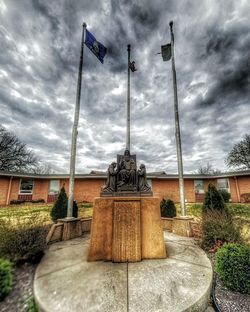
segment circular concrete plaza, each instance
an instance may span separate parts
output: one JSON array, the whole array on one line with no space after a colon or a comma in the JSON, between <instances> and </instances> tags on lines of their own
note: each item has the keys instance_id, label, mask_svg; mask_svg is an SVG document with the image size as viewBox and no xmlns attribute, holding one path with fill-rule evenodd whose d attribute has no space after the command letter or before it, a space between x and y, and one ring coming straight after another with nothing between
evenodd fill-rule
<instances>
[{"instance_id":1,"label":"circular concrete plaza","mask_svg":"<svg viewBox=\"0 0 250 312\"><path fill-rule=\"evenodd\" d=\"M212 280L212 269L211 264L205 253L195 245L193 239L177 236L171 233L165 232L164 235L166 243L168 258L160 260L145 260L135 263L116 263L99 261L95 262L86 262L89 245L89 235L68 241L52 244L38 267L35 275L34 284L35 298L41 312L53 312L57 311L64 312L128 312L156 312L206 311L210 295Z\"/></svg>"}]
</instances>

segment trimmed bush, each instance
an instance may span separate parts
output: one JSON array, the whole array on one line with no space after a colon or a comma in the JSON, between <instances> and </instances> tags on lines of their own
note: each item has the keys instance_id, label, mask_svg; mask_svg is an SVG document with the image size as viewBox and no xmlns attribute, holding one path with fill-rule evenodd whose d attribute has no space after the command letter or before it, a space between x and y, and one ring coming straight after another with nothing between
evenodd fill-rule
<instances>
[{"instance_id":1,"label":"trimmed bush","mask_svg":"<svg viewBox=\"0 0 250 312\"><path fill-rule=\"evenodd\" d=\"M227 244L220 248L216 254L216 260L215 269L218 274L225 285L227 287L232 290L250 294L250 246L241 245L237 244Z\"/></svg>"},{"instance_id":2,"label":"trimmed bush","mask_svg":"<svg viewBox=\"0 0 250 312\"><path fill-rule=\"evenodd\" d=\"M21 218L13 220L9 219L2 219L0 223L0 256L8 259L14 262L29 261L35 262L39 261L43 254L46 247L46 236L48 231L48 227L46 225L46 219L39 214L33 214L31 218Z\"/></svg>"},{"instance_id":3,"label":"trimmed bush","mask_svg":"<svg viewBox=\"0 0 250 312\"><path fill-rule=\"evenodd\" d=\"M26 202L24 201L26 200L11 200L10 203L10 205L20 205Z\"/></svg>"},{"instance_id":4,"label":"trimmed bush","mask_svg":"<svg viewBox=\"0 0 250 312\"><path fill-rule=\"evenodd\" d=\"M227 242L236 243L242 243L242 240L240 232L240 228L234 224L233 219L229 213L225 211L221 211L215 210L210 209L210 210L203 214L202 225L202 231L201 246L206 250L210 249L217 245L220 240L223 243Z\"/></svg>"},{"instance_id":5,"label":"trimmed bush","mask_svg":"<svg viewBox=\"0 0 250 312\"><path fill-rule=\"evenodd\" d=\"M64 187L62 187L56 201L53 206L51 212L51 219L55 222L58 220L56 219L65 218L67 215L67 208L68 198Z\"/></svg>"},{"instance_id":6,"label":"trimmed bush","mask_svg":"<svg viewBox=\"0 0 250 312\"><path fill-rule=\"evenodd\" d=\"M162 199L161 203L160 204L161 213L161 217L171 218L176 217L176 208L174 202L170 199L164 200L166 199Z\"/></svg>"},{"instance_id":7,"label":"trimmed bush","mask_svg":"<svg viewBox=\"0 0 250 312\"><path fill-rule=\"evenodd\" d=\"M219 192L221 195L225 203L228 203L231 197L230 193L226 190L222 190L224 189L220 190L219 191Z\"/></svg>"},{"instance_id":8,"label":"trimmed bush","mask_svg":"<svg viewBox=\"0 0 250 312\"><path fill-rule=\"evenodd\" d=\"M225 210L225 206L223 198L219 191L218 191L214 185L210 183L208 186L208 190L205 195L203 206L203 212L207 212L207 211L212 209L216 210L223 211Z\"/></svg>"},{"instance_id":9,"label":"trimmed bush","mask_svg":"<svg viewBox=\"0 0 250 312\"><path fill-rule=\"evenodd\" d=\"M12 287L12 268L11 264L8 260L2 259L0 257L0 301L1 301L7 296L10 291Z\"/></svg>"}]
</instances>

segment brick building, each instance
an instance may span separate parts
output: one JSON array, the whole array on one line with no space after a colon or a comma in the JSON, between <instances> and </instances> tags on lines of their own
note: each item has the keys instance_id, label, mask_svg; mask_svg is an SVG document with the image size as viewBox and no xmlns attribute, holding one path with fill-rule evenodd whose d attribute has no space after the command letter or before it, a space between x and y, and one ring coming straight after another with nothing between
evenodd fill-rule
<instances>
[{"instance_id":1,"label":"brick building","mask_svg":"<svg viewBox=\"0 0 250 312\"><path fill-rule=\"evenodd\" d=\"M43 175L18 173L0 172L0 205L7 205L14 200L25 200L27 201L43 199L46 203L50 203L54 201L61 187L65 186L66 191L68 191L69 175L63 174L57 174ZM218 189L224 189L231 193L231 202L243 202L250 201L250 170L244 171L223 173L218 175L210 175L188 174L184 175L185 187L185 198L187 202L199 202L203 201L204 195L208 185L211 182L216 185ZM93 171L89 174L77 174L75 181L75 199L78 203L83 201L92 202L94 198L99 196L101 187L105 182L107 174L100 172ZM151 184L154 195L163 198L169 198L178 203L179 198L179 194L178 175L172 174L167 174L163 172L148 173L149 184Z\"/></svg>"}]
</instances>

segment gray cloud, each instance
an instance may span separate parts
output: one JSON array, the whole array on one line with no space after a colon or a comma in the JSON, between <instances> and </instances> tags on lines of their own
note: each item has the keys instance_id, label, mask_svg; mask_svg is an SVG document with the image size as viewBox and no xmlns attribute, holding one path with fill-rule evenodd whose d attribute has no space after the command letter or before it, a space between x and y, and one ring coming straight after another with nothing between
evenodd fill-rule
<instances>
[{"instance_id":1,"label":"gray cloud","mask_svg":"<svg viewBox=\"0 0 250 312\"><path fill-rule=\"evenodd\" d=\"M127 63L127 43L132 45L131 58L135 60L138 71L131 74L131 134L132 152L136 153L138 161L144 161L149 171L158 170L177 172L174 121L172 75L170 62L163 62L159 54L160 46L170 41L168 21L174 20L176 66L177 72L180 117L182 133L184 172L191 172L208 162L218 168L225 169L224 160L233 145L249 132L249 75L250 27L248 22L250 6L246 1L222 1L208 0L199 2L192 0L182 2L170 0L144 1L77 1L7 0L0 0L0 41L1 45L0 64L0 123L20 137L43 161L48 163L58 171L65 172L69 171L70 145L76 92L82 21L88 22L88 29L107 47L108 51L103 66L85 45L80 121L79 126L77 160L77 172L88 172L93 169L106 170L107 165L116 158L116 153L122 153L125 147Z\"/></svg>"}]
</instances>

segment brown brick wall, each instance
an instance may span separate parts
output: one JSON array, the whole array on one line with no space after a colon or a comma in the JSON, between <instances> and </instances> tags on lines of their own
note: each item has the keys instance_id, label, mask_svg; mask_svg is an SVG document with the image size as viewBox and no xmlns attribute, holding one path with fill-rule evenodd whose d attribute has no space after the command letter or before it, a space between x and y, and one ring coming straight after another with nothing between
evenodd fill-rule
<instances>
[{"instance_id":1,"label":"brown brick wall","mask_svg":"<svg viewBox=\"0 0 250 312\"><path fill-rule=\"evenodd\" d=\"M10 196L10 201L13 200L17 200L18 198L20 183L20 178L13 178L12 183L11 191Z\"/></svg>"},{"instance_id":2,"label":"brown brick wall","mask_svg":"<svg viewBox=\"0 0 250 312\"><path fill-rule=\"evenodd\" d=\"M240 194L250 193L250 177L237 177L239 189Z\"/></svg>"},{"instance_id":3,"label":"brown brick wall","mask_svg":"<svg viewBox=\"0 0 250 312\"><path fill-rule=\"evenodd\" d=\"M86 201L93 202L95 197L99 197L101 188L105 181L105 179L76 179L75 184L75 200L78 202ZM179 201L179 186L178 179L164 180L166 179L152 179L152 184L154 196L158 196L161 198L169 198L177 202ZM32 199L44 199L47 203L49 184L49 179L44 180L36 179L34 183L34 186ZM0 205L5 205L6 201L10 177L0 177ZM194 179L185 180L185 197L188 202L195 202L195 198ZM250 176L245 177L237 177L240 194L250 193ZM13 178L10 195L10 201L18 199L20 180L20 178ZM238 202L235 179L233 177L229 179L232 202ZM59 181L61 188L64 184L67 194L68 192L68 180L64 179ZM209 180L204 180L204 187L206 191L210 181L216 185L217 179L211 179Z\"/></svg>"},{"instance_id":4,"label":"brown brick wall","mask_svg":"<svg viewBox=\"0 0 250 312\"><path fill-rule=\"evenodd\" d=\"M49 180L40 180L36 179L34 182L33 193L32 200L44 199L46 203L47 200L47 198L49 187Z\"/></svg>"},{"instance_id":5,"label":"brown brick wall","mask_svg":"<svg viewBox=\"0 0 250 312\"><path fill-rule=\"evenodd\" d=\"M161 179L157 180L152 180L152 185L154 196L160 197L160 199L164 198L167 199L167 198L171 199L176 202L180 201L179 200L179 183L178 179L164 180L159 180ZM185 190L185 199L189 202L195 202L195 198L194 181L192 180L185 180L184 184Z\"/></svg>"},{"instance_id":6,"label":"brown brick wall","mask_svg":"<svg viewBox=\"0 0 250 312\"><path fill-rule=\"evenodd\" d=\"M10 177L4 177L0 179L0 205L5 205L6 203L7 196L8 190L9 185Z\"/></svg>"}]
</instances>

